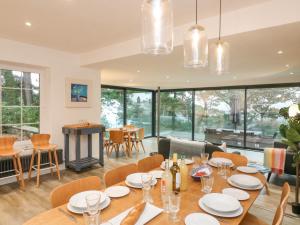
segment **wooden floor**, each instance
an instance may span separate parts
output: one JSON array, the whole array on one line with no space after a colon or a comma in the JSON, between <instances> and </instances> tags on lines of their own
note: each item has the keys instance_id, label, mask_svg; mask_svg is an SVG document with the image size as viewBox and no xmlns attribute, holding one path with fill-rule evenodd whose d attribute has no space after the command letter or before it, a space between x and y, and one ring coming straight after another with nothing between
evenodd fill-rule
<instances>
[{"instance_id":1,"label":"wooden floor","mask_svg":"<svg viewBox=\"0 0 300 225\"><path fill-rule=\"evenodd\" d=\"M146 154L140 153L138 159L135 155L133 158L127 159L123 156L118 159L113 158L111 159L105 159L105 167L103 168L97 166L87 171L80 173L76 173L69 170L62 171L62 178L59 182L55 176L47 175L43 175L41 179L41 184L40 188L36 188L35 184L35 180L29 181L31 182L26 181L26 191L20 191L16 183L8 185L4 185L0 186L0 225L19 225L35 215L46 210L50 209L49 194L53 188L60 184L68 182L75 179L87 176L94 175L100 176L102 178L105 171L109 170L112 168L132 162L136 162L136 160L149 155L149 152L156 151L156 139L152 139L146 139L145 142ZM275 209L279 201L281 192L281 188L274 185L270 185L270 195L266 195L263 191L252 207L251 212L270 224L271 224ZM284 225L300 225L300 219L291 213L291 208L288 204L286 215L284 219ZM294 194L292 192L289 201L293 201ZM292 190L294 193L294 189L292 186Z\"/></svg>"}]
</instances>

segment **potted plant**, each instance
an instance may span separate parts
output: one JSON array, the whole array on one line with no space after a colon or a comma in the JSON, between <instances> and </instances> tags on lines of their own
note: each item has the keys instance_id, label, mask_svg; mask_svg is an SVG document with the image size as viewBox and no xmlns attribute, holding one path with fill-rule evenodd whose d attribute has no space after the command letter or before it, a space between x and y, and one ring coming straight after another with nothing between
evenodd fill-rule
<instances>
[{"instance_id":1,"label":"potted plant","mask_svg":"<svg viewBox=\"0 0 300 225\"><path fill-rule=\"evenodd\" d=\"M287 120L287 124L281 124L279 129L280 133L283 138L282 142L287 145L288 145L288 149L289 151L293 151L293 158L294 164L292 165L296 167L296 180L295 197L295 201L292 205L292 209L293 213L298 214L300 214L299 193L299 176L300 154L300 112L299 108L300 104L294 104L288 108L288 107L280 109L279 114L282 116Z\"/></svg>"}]
</instances>

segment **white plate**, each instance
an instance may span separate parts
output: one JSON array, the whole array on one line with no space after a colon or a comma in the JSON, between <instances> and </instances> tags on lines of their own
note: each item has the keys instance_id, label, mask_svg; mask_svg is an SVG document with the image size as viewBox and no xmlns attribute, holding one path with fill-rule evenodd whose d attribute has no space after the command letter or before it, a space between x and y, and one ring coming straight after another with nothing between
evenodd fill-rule
<instances>
[{"instance_id":1,"label":"white plate","mask_svg":"<svg viewBox=\"0 0 300 225\"><path fill-rule=\"evenodd\" d=\"M259 190L263 188L263 184L261 183L262 184L257 187L253 188L249 188L241 186L238 185L231 181L230 176L227 180L227 181L231 186L246 190Z\"/></svg>"},{"instance_id":2,"label":"white plate","mask_svg":"<svg viewBox=\"0 0 300 225\"><path fill-rule=\"evenodd\" d=\"M257 178L253 176L242 174L235 174L230 177L230 180L237 185L242 187L249 188L255 188L261 185L261 181Z\"/></svg>"},{"instance_id":3,"label":"white plate","mask_svg":"<svg viewBox=\"0 0 300 225\"><path fill-rule=\"evenodd\" d=\"M241 206L239 201L235 198L229 195L224 194L220 193L209 193L211 194L206 194L202 199L203 204L207 207L215 211L223 213L227 213L237 211Z\"/></svg>"},{"instance_id":4,"label":"white plate","mask_svg":"<svg viewBox=\"0 0 300 225\"><path fill-rule=\"evenodd\" d=\"M202 210L203 210L208 213L213 215L227 218L231 218L239 216L243 213L243 207L241 206L238 210L234 212L226 213L217 212L205 206L202 202L202 198L200 198L198 202L198 204Z\"/></svg>"},{"instance_id":5,"label":"white plate","mask_svg":"<svg viewBox=\"0 0 300 225\"><path fill-rule=\"evenodd\" d=\"M220 225L220 224L217 219L207 214L201 213L192 213L187 216L186 216L185 220L185 224L188 225L195 225L199 224L204 225Z\"/></svg>"},{"instance_id":6,"label":"white plate","mask_svg":"<svg viewBox=\"0 0 300 225\"><path fill-rule=\"evenodd\" d=\"M105 191L105 192L109 197L113 198L117 198L125 196L130 193L130 189L128 187L124 186L112 186L108 188Z\"/></svg>"},{"instance_id":7,"label":"white plate","mask_svg":"<svg viewBox=\"0 0 300 225\"><path fill-rule=\"evenodd\" d=\"M142 187L142 185L135 185L131 183L126 180L125 179L125 184L130 187L135 188L141 189ZM155 181L154 179L151 185L154 186L157 182L156 178Z\"/></svg>"},{"instance_id":8,"label":"white plate","mask_svg":"<svg viewBox=\"0 0 300 225\"><path fill-rule=\"evenodd\" d=\"M222 190L222 193L228 195L229 195L236 198L236 199L241 201L249 199L250 195L246 192L242 190L235 188L226 188Z\"/></svg>"},{"instance_id":9,"label":"white plate","mask_svg":"<svg viewBox=\"0 0 300 225\"><path fill-rule=\"evenodd\" d=\"M213 158L209 160L208 163L210 166L217 167L217 163L220 162L226 163L231 165L229 166L231 167L235 166L234 165L230 159L222 158Z\"/></svg>"},{"instance_id":10,"label":"white plate","mask_svg":"<svg viewBox=\"0 0 300 225\"><path fill-rule=\"evenodd\" d=\"M243 166L239 166L238 168L237 166L237 170L241 172L250 174L254 174L258 172L256 168L252 167Z\"/></svg>"},{"instance_id":11,"label":"white plate","mask_svg":"<svg viewBox=\"0 0 300 225\"><path fill-rule=\"evenodd\" d=\"M82 209L74 207L70 204L70 201L67 205L67 208L70 212L78 214L83 214L85 211L85 209ZM102 210L109 206L111 201L112 200L108 197L106 197L105 201L101 204L100 205L100 209Z\"/></svg>"},{"instance_id":12,"label":"white plate","mask_svg":"<svg viewBox=\"0 0 300 225\"><path fill-rule=\"evenodd\" d=\"M154 170L149 172L151 174L152 174L153 177L157 179L161 179L162 177L162 175L164 171L158 170Z\"/></svg>"},{"instance_id":13,"label":"white plate","mask_svg":"<svg viewBox=\"0 0 300 225\"><path fill-rule=\"evenodd\" d=\"M100 193L101 197L100 202L101 205L104 202L107 196L106 194L100 191L93 190L91 191L86 191L78 193L72 196L69 201L73 208L74 207L75 207L79 209L86 209L87 205L86 204L86 196L92 194L96 194Z\"/></svg>"},{"instance_id":14,"label":"white plate","mask_svg":"<svg viewBox=\"0 0 300 225\"><path fill-rule=\"evenodd\" d=\"M148 174L146 173L135 173L131 174L126 177L126 181L135 186L141 186L142 184L142 177L140 177L144 174ZM153 180L156 180L154 177Z\"/></svg>"}]
</instances>

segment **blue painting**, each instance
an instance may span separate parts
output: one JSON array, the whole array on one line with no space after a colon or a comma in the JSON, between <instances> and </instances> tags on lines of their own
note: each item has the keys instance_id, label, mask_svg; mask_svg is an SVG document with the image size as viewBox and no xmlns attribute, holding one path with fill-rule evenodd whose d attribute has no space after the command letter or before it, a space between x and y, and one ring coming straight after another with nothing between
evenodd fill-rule
<instances>
[{"instance_id":1,"label":"blue painting","mask_svg":"<svg viewBox=\"0 0 300 225\"><path fill-rule=\"evenodd\" d=\"M73 84L72 82L71 87L71 102L87 102L88 100L88 85L82 84Z\"/></svg>"}]
</instances>

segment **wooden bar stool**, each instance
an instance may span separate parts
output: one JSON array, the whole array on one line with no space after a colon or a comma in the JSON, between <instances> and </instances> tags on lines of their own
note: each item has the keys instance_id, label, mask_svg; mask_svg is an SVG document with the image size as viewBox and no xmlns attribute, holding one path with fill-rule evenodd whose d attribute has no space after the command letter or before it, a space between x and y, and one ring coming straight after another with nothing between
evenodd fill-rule
<instances>
[{"instance_id":1,"label":"wooden bar stool","mask_svg":"<svg viewBox=\"0 0 300 225\"><path fill-rule=\"evenodd\" d=\"M0 159L3 158L12 158L13 164L14 169L0 172L1 174L13 172L14 170L15 174L15 175L8 176L0 179L4 179L6 178L15 176L17 179L21 188L24 189L25 185L24 186L23 172L20 157L19 152L18 152L15 150L14 150L13 146L16 140L16 138L12 136L3 136L1 137L0 138Z\"/></svg>"},{"instance_id":2,"label":"wooden bar stool","mask_svg":"<svg viewBox=\"0 0 300 225\"><path fill-rule=\"evenodd\" d=\"M51 175L53 175L53 168L56 168L56 172L59 180L60 180L60 172L58 163L57 150L56 152L57 146L57 145L49 143L50 138L50 134L33 134L31 137L31 141L33 145L33 150L30 165L28 176L29 180L31 177L32 169L37 171L37 187L39 187L40 183L40 171L46 169L50 169L51 171ZM42 163L41 165L41 153L48 151L48 155L49 161L48 163ZM35 156L37 153L37 163L38 164L34 165ZM53 152L55 164L53 163L52 162L52 154ZM40 167L42 166L43 168Z\"/></svg>"}]
</instances>

